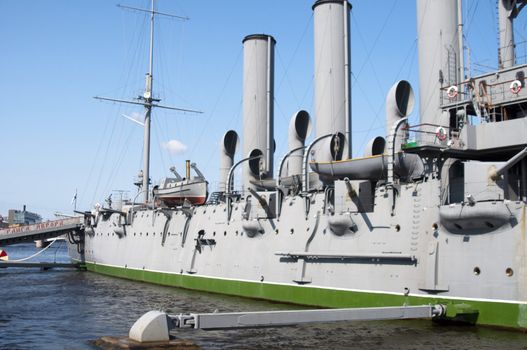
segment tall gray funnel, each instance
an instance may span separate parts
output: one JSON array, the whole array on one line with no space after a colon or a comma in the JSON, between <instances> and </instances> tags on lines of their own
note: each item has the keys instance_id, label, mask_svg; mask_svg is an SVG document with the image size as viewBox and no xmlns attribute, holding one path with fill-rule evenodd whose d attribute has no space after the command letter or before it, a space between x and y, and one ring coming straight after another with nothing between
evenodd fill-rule
<instances>
[{"instance_id":1,"label":"tall gray funnel","mask_svg":"<svg viewBox=\"0 0 527 350\"><path fill-rule=\"evenodd\" d=\"M227 190L228 173L233 165L235 152L238 147L239 139L237 134L234 130L230 130L225 133L223 140L220 150L220 170L219 191L226 192Z\"/></svg>"},{"instance_id":2,"label":"tall gray funnel","mask_svg":"<svg viewBox=\"0 0 527 350\"><path fill-rule=\"evenodd\" d=\"M457 84L460 80L458 67L459 63L458 23L458 15L457 0L417 0L417 29L418 39L420 98L420 123L441 124L448 124L448 121L441 120L440 101L442 91L440 87L446 87Z\"/></svg>"},{"instance_id":3,"label":"tall gray funnel","mask_svg":"<svg viewBox=\"0 0 527 350\"><path fill-rule=\"evenodd\" d=\"M314 101L316 124L316 138L328 134L342 134L344 139L340 146L342 150L338 152L330 149L331 140L327 139L318 146L315 146L315 161L322 161L338 160L340 157L345 159L351 156L351 100L350 67L349 22L349 13L351 6L347 0L318 0L313 4L314 20Z\"/></svg>"},{"instance_id":4,"label":"tall gray funnel","mask_svg":"<svg viewBox=\"0 0 527 350\"><path fill-rule=\"evenodd\" d=\"M274 148L273 125L274 73L274 50L275 40L271 35L258 34L246 36L243 40L244 51L243 112L244 127L243 132L243 157L262 156L258 159L250 160L244 164L244 189L256 187L250 183L251 178L255 180L273 177L273 158Z\"/></svg>"},{"instance_id":5,"label":"tall gray funnel","mask_svg":"<svg viewBox=\"0 0 527 350\"><path fill-rule=\"evenodd\" d=\"M499 31L499 68L507 68L515 65L515 52L514 47L515 47L513 31L513 24L514 14L517 10L515 0L498 0Z\"/></svg>"}]
</instances>

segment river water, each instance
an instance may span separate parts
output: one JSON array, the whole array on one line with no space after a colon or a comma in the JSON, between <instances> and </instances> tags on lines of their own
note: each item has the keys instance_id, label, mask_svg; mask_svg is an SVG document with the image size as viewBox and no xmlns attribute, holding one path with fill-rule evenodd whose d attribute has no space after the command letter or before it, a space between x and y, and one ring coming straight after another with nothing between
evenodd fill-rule
<instances>
[{"instance_id":1,"label":"river water","mask_svg":"<svg viewBox=\"0 0 527 350\"><path fill-rule=\"evenodd\" d=\"M127 334L130 327L142 314L150 310L165 310L171 313L191 312L280 310L300 307L152 285L68 269L55 269L44 271L37 269L7 268L0 270L0 349L96 349L91 342L102 336L122 336ZM219 331L179 330L176 337L189 340L205 349L372 349L527 349L527 334L470 326L439 325L427 320L344 322L291 327ZM47 261L68 262L65 244L59 241L32 261ZM24 244L7 248L11 260L29 256L37 251L33 244Z\"/></svg>"}]
</instances>

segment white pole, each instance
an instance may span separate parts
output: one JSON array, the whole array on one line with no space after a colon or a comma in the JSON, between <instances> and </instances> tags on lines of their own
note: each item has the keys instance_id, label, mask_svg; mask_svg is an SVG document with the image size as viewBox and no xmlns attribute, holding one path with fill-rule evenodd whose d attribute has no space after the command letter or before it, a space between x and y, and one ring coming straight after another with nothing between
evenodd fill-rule
<instances>
[{"instance_id":1,"label":"white pole","mask_svg":"<svg viewBox=\"0 0 527 350\"><path fill-rule=\"evenodd\" d=\"M149 182L150 176L149 172L150 152L151 117L152 105L152 86L153 80L152 76L153 72L153 57L154 35L154 4L155 0L151 0L150 36L149 59L149 71L146 77L146 83L144 95L145 103L144 137L144 160L143 179L144 201L146 204L149 199Z\"/></svg>"}]
</instances>

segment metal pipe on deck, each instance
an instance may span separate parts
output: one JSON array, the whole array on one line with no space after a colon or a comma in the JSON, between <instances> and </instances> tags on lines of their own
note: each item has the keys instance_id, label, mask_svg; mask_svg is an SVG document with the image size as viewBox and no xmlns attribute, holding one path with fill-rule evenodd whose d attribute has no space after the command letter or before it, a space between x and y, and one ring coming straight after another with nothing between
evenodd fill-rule
<instances>
[{"instance_id":1,"label":"metal pipe on deck","mask_svg":"<svg viewBox=\"0 0 527 350\"><path fill-rule=\"evenodd\" d=\"M302 164L304 143L311 130L311 121L308 111L300 110L294 114L289 123L288 136L288 149L289 151L286 157L290 157L287 164L287 176L299 175L302 171ZM278 173L278 177L283 176L282 169L283 164L280 164L280 169Z\"/></svg>"},{"instance_id":2,"label":"metal pipe on deck","mask_svg":"<svg viewBox=\"0 0 527 350\"><path fill-rule=\"evenodd\" d=\"M494 173L490 174L491 179L496 180L505 173L505 172L516 164L527 156L527 147L526 147L510 159L501 167L494 172Z\"/></svg>"},{"instance_id":3,"label":"metal pipe on deck","mask_svg":"<svg viewBox=\"0 0 527 350\"><path fill-rule=\"evenodd\" d=\"M223 192L227 192L227 186L229 171L233 165L235 152L237 148L239 139L237 134L234 130L230 130L225 133L223 139L222 146L220 150L220 170L219 191Z\"/></svg>"},{"instance_id":4,"label":"metal pipe on deck","mask_svg":"<svg viewBox=\"0 0 527 350\"><path fill-rule=\"evenodd\" d=\"M231 217L231 209L232 211L231 204L231 195L233 191L233 186L234 186L233 182L234 178L234 171L238 165L239 165L245 162L261 158L264 155L256 155L258 156L247 157L239 161L230 168L227 178L227 183L225 192L225 196L227 211L227 220L229 221Z\"/></svg>"},{"instance_id":5,"label":"metal pipe on deck","mask_svg":"<svg viewBox=\"0 0 527 350\"><path fill-rule=\"evenodd\" d=\"M314 146L320 141L327 138L334 136L337 136L334 134L328 134L317 137L315 140L313 140L306 150L304 154L303 161L303 166L302 171L303 175L302 188L303 192L306 193L310 190L309 189L308 164L309 156Z\"/></svg>"}]
</instances>

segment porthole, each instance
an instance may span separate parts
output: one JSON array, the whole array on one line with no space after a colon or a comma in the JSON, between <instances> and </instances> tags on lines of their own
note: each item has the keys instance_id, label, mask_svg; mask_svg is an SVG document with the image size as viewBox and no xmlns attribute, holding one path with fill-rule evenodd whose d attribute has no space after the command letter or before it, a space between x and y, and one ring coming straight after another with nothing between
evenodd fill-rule
<instances>
[{"instance_id":1,"label":"porthole","mask_svg":"<svg viewBox=\"0 0 527 350\"><path fill-rule=\"evenodd\" d=\"M473 270L474 275L478 276L479 274L480 276L481 271L479 267L475 267Z\"/></svg>"},{"instance_id":2,"label":"porthole","mask_svg":"<svg viewBox=\"0 0 527 350\"><path fill-rule=\"evenodd\" d=\"M512 268L508 267L505 272L508 277L509 277L513 276L514 272Z\"/></svg>"},{"instance_id":3,"label":"porthole","mask_svg":"<svg viewBox=\"0 0 527 350\"><path fill-rule=\"evenodd\" d=\"M401 228L402 227L398 224L396 224L395 227L396 232L399 232Z\"/></svg>"},{"instance_id":4,"label":"porthole","mask_svg":"<svg viewBox=\"0 0 527 350\"><path fill-rule=\"evenodd\" d=\"M432 230L437 230L438 228L438 224L437 223L433 223L432 228L434 229Z\"/></svg>"}]
</instances>

